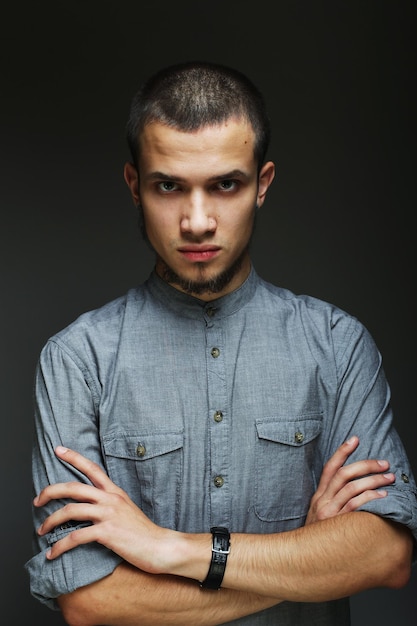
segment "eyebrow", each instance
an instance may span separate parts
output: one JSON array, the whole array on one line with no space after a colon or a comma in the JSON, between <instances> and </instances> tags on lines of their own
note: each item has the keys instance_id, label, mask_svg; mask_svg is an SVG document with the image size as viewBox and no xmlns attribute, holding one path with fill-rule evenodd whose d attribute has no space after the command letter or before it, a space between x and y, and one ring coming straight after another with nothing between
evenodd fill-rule
<instances>
[{"instance_id":1,"label":"eyebrow","mask_svg":"<svg viewBox=\"0 0 417 626\"><path fill-rule=\"evenodd\" d=\"M213 182L231 179L236 178L242 178L247 180L251 177L247 173L239 169L234 169L234 170L208 178L208 182ZM151 181L156 180L160 181L161 180L175 182L186 182L186 178L175 176L159 171L154 171L146 175L145 178Z\"/></svg>"},{"instance_id":2,"label":"eyebrow","mask_svg":"<svg viewBox=\"0 0 417 626\"><path fill-rule=\"evenodd\" d=\"M223 174L211 177L209 180L214 182L217 181L231 179L236 178L240 178L249 179L250 177L247 172L245 172L239 169L234 169L233 171L227 172Z\"/></svg>"}]
</instances>

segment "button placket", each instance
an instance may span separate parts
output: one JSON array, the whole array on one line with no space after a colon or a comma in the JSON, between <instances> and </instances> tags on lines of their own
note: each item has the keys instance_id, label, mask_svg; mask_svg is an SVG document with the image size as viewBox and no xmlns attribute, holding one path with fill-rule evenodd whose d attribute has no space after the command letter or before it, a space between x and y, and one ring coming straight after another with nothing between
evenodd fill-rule
<instances>
[{"instance_id":1,"label":"button placket","mask_svg":"<svg viewBox=\"0 0 417 626\"><path fill-rule=\"evenodd\" d=\"M211 315L211 324L206 326L208 402L209 412L208 427L210 458L210 477L209 490L210 512L210 524L217 524L220 516L224 524L230 523L230 492L228 478L230 453L230 424L227 418L227 385L225 365L225 348L223 332L218 319ZM207 310L205 314L210 315Z\"/></svg>"}]
</instances>

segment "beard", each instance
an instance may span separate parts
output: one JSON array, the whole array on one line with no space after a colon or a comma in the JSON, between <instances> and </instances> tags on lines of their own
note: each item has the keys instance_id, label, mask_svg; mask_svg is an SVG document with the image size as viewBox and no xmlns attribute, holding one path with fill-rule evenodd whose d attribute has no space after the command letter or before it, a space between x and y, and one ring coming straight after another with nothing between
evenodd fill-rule
<instances>
[{"instance_id":1,"label":"beard","mask_svg":"<svg viewBox=\"0 0 417 626\"><path fill-rule=\"evenodd\" d=\"M142 205L138 205L139 216L138 223L140 231L144 240L148 246L157 256L158 263L160 270L160 276L167 283L178 287L187 294L195 296L210 293L214 295L223 291L240 270L248 252L254 235L258 207L255 206L252 231L248 243L231 265L221 272L208 278L201 278L201 280L192 280L180 275L171 268L156 252L148 238ZM205 263L196 263L202 274L206 269Z\"/></svg>"},{"instance_id":2,"label":"beard","mask_svg":"<svg viewBox=\"0 0 417 626\"><path fill-rule=\"evenodd\" d=\"M206 293L216 294L224 290L241 268L243 260L245 257L249 246L247 246L236 260L227 268L218 274L207 279L195 280L188 279L179 275L160 257L158 257L161 269L161 276L167 283L178 286L183 291L191 295L197 296ZM205 265L202 263L195 264L202 269L201 270L205 269Z\"/></svg>"}]
</instances>

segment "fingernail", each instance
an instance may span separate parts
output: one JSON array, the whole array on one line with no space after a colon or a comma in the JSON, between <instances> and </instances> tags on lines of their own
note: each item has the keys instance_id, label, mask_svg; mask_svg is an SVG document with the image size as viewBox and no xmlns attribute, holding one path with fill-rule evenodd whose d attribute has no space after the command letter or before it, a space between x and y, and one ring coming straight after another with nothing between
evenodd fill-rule
<instances>
[{"instance_id":1,"label":"fingernail","mask_svg":"<svg viewBox=\"0 0 417 626\"><path fill-rule=\"evenodd\" d=\"M377 490L377 493L382 496L386 496L387 495L387 491L385 490Z\"/></svg>"},{"instance_id":2,"label":"fingernail","mask_svg":"<svg viewBox=\"0 0 417 626\"><path fill-rule=\"evenodd\" d=\"M68 451L68 448L61 446L57 446L56 451L57 453L64 454Z\"/></svg>"},{"instance_id":3,"label":"fingernail","mask_svg":"<svg viewBox=\"0 0 417 626\"><path fill-rule=\"evenodd\" d=\"M384 460L379 460L377 461L378 463L381 467L385 467L389 466L389 465L388 461Z\"/></svg>"},{"instance_id":4,"label":"fingernail","mask_svg":"<svg viewBox=\"0 0 417 626\"><path fill-rule=\"evenodd\" d=\"M354 436L353 436L347 440L346 443L350 445L351 444L352 444L356 441L356 437Z\"/></svg>"}]
</instances>

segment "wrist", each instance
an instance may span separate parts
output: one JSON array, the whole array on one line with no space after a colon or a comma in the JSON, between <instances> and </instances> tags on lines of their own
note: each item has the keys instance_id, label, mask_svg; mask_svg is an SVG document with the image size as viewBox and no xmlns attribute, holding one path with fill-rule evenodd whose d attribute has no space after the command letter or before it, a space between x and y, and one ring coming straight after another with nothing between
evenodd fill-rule
<instances>
[{"instance_id":1,"label":"wrist","mask_svg":"<svg viewBox=\"0 0 417 626\"><path fill-rule=\"evenodd\" d=\"M165 543L163 550L165 554L166 569L164 573L184 577L201 581L205 579L210 566L212 550L212 537L211 533L184 533L177 531L170 531L169 541Z\"/></svg>"}]
</instances>

